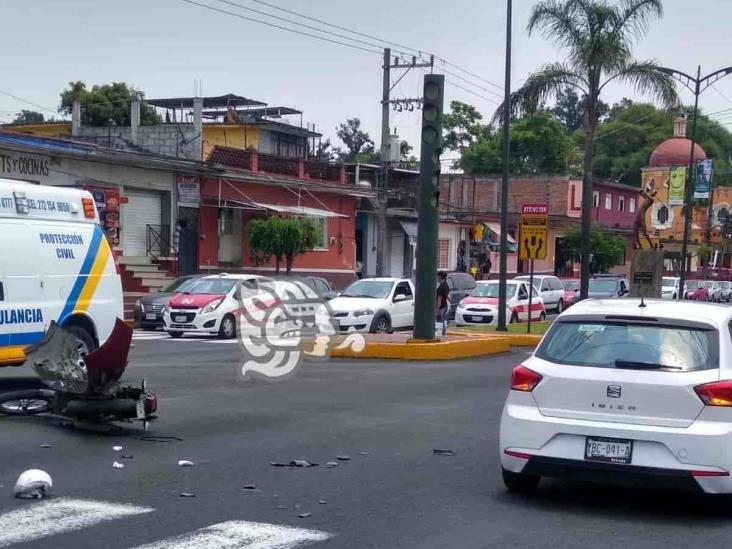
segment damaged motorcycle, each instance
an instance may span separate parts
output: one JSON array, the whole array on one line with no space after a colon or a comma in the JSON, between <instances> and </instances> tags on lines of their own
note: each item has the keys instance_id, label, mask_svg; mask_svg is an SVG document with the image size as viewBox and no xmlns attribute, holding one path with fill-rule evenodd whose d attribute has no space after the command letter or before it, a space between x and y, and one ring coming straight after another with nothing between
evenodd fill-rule
<instances>
[{"instance_id":1,"label":"damaged motorcycle","mask_svg":"<svg viewBox=\"0 0 732 549\"><path fill-rule=\"evenodd\" d=\"M76 425L95 425L118 421L142 420L145 431L149 421L156 419L157 397L147 391L144 379L140 387L124 387L119 382L126 368L133 331L122 321L117 319L114 329L106 342L94 351L86 354L79 344L79 340L71 333L53 322L43 339L37 344L26 350L26 365L31 366L47 388L20 390L0 394L0 412L9 415L48 415Z\"/></svg>"}]
</instances>

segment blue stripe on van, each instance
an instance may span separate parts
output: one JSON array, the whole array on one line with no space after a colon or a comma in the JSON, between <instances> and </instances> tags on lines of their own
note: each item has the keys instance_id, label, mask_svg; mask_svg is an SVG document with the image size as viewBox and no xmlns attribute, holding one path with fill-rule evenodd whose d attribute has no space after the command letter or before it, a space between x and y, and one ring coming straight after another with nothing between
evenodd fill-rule
<instances>
[{"instance_id":1,"label":"blue stripe on van","mask_svg":"<svg viewBox=\"0 0 732 549\"><path fill-rule=\"evenodd\" d=\"M41 331L36 332L32 332L14 333L9 334L11 346L30 345L34 344L41 340L45 336L45 332Z\"/></svg>"},{"instance_id":2,"label":"blue stripe on van","mask_svg":"<svg viewBox=\"0 0 732 549\"><path fill-rule=\"evenodd\" d=\"M79 274L68 297L65 305L59 317L58 323L61 325L72 312L87 280L88 275L95 260L103 237L103 231L99 225L95 225L93 236Z\"/></svg>"}]
</instances>

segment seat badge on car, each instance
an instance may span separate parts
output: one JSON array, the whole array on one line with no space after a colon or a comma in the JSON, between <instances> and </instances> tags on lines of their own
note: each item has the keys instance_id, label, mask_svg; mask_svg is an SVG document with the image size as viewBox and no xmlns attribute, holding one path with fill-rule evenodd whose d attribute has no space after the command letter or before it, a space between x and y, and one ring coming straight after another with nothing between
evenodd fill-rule
<instances>
[{"instance_id":1,"label":"seat badge on car","mask_svg":"<svg viewBox=\"0 0 732 549\"><path fill-rule=\"evenodd\" d=\"M622 394L622 387L618 385L608 385L607 388L607 397L610 398L620 398Z\"/></svg>"}]
</instances>

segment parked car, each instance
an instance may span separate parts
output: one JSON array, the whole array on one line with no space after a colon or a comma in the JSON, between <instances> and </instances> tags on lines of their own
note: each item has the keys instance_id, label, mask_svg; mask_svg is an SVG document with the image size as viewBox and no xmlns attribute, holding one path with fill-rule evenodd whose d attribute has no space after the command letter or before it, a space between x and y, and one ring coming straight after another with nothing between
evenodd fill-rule
<instances>
[{"instance_id":1,"label":"parked car","mask_svg":"<svg viewBox=\"0 0 732 549\"><path fill-rule=\"evenodd\" d=\"M679 277L662 277L662 292L661 299L670 299L674 300L677 299L679 287L680 279Z\"/></svg>"},{"instance_id":2,"label":"parked car","mask_svg":"<svg viewBox=\"0 0 732 549\"><path fill-rule=\"evenodd\" d=\"M371 332L388 333L397 328L408 328L413 326L414 320L414 286L411 280L400 278L366 278L355 281L335 298L330 301L330 307L339 332Z\"/></svg>"},{"instance_id":3,"label":"parked car","mask_svg":"<svg viewBox=\"0 0 732 549\"><path fill-rule=\"evenodd\" d=\"M533 282L541 296L547 309L555 310L558 314L562 312L564 308L564 287L558 277L550 275L535 275ZM530 277L526 275L515 277L515 280L529 281Z\"/></svg>"},{"instance_id":4,"label":"parked car","mask_svg":"<svg viewBox=\"0 0 732 549\"><path fill-rule=\"evenodd\" d=\"M718 281L704 280L703 283L704 287L708 290L707 300L711 302L721 302L721 288Z\"/></svg>"},{"instance_id":5,"label":"parked car","mask_svg":"<svg viewBox=\"0 0 732 549\"><path fill-rule=\"evenodd\" d=\"M462 300L457 307L455 321L457 326L492 324L497 324L499 285L498 280L478 281L476 287L470 295ZM507 301L506 318L511 323L528 320L529 302L529 286L528 282L516 279L507 281ZM531 318L537 320L545 320L547 315L543 300L534 286L532 290Z\"/></svg>"},{"instance_id":6,"label":"parked car","mask_svg":"<svg viewBox=\"0 0 732 549\"><path fill-rule=\"evenodd\" d=\"M324 278L315 276L306 276L296 279L301 281L315 293L319 297L325 301L330 301L338 295L334 290L329 281Z\"/></svg>"},{"instance_id":7,"label":"parked car","mask_svg":"<svg viewBox=\"0 0 732 549\"><path fill-rule=\"evenodd\" d=\"M576 303L580 300L580 279L562 279L562 283L564 288L564 305L565 309Z\"/></svg>"},{"instance_id":8,"label":"parked car","mask_svg":"<svg viewBox=\"0 0 732 549\"><path fill-rule=\"evenodd\" d=\"M469 296L476 286L476 281L469 273L461 272L452 272L447 274L447 282L449 289L449 298L450 302L449 317L454 319L458 305L465 297Z\"/></svg>"},{"instance_id":9,"label":"parked car","mask_svg":"<svg viewBox=\"0 0 732 549\"><path fill-rule=\"evenodd\" d=\"M182 292L172 297L163 313L164 330L172 337L177 338L186 333L217 335L223 339L235 338L237 331L237 322L243 299L256 294L259 290L257 285L258 275L237 275L221 274L202 277Z\"/></svg>"},{"instance_id":10,"label":"parked car","mask_svg":"<svg viewBox=\"0 0 732 549\"><path fill-rule=\"evenodd\" d=\"M629 282L626 278L613 275L604 276L600 275L589 279L588 297L596 299L612 299L625 297L629 292Z\"/></svg>"},{"instance_id":11,"label":"parked car","mask_svg":"<svg viewBox=\"0 0 732 549\"><path fill-rule=\"evenodd\" d=\"M177 278L158 292L146 295L137 300L135 306L135 319L143 330L155 330L163 326L163 311L173 296L183 291L201 277L201 275L190 275Z\"/></svg>"},{"instance_id":12,"label":"parked car","mask_svg":"<svg viewBox=\"0 0 732 549\"><path fill-rule=\"evenodd\" d=\"M729 303L732 298L732 282L728 281L720 281L719 283L721 290L721 300Z\"/></svg>"},{"instance_id":13,"label":"parked car","mask_svg":"<svg viewBox=\"0 0 732 549\"><path fill-rule=\"evenodd\" d=\"M693 279L685 281L684 295L684 299L699 301L708 301L708 291L701 280Z\"/></svg>"},{"instance_id":14,"label":"parked car","mask_svg":"<svg viewBox=\"0 0 732 549\"><path fill-rule=\"evenodd\" d=\"M671 303L659 300L647 300L643 309L637 299L579 302L553 323L535 353L514 369L500 424L499 445L504 484L510 491L527 492L534 490L542 477L595 480L635 487L657 486L709 493L732 493L732 454L728 451L732 427L732 365L727 358L732 355L732 340L729 335L732 309L699 303Z\"/></svg>"}]
</instances>

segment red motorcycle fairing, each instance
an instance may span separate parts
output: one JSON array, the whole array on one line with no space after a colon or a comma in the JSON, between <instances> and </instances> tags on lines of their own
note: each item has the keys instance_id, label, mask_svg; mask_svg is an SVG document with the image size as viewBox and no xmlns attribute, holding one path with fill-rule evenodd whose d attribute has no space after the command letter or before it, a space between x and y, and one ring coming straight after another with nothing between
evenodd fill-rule
<instances>
[{"instance_id":1,"label":"red motorcycle fairing","mask_svg":"<svg viewBox=\"0 0 732 549\"><path fill-rule=\"evenodd\" d=\"M109 385L118 382L125 370L132 337L132 330L121 319L116 319L112 333L105 343L94 351L82 356L78 350L78 340L53 321L43 339L26 351L26 363L32 367L47 386L56 391L74 394L101 394Z\"/></svg>"},{"instance_id":2,"label":"red motorcycle fairing","mask_svg":"<svg viewBox=\"0 0 732 549\"><path fill-rule=\"evenodd\" d=\"M83 360L86 366L88 381L88 392L92 393L100 391L110 384L119 380L126 369L133 331L125 322L117 318L112 333L105 343L94 351L84 356Z\"/></svg>"}]
</instances>

